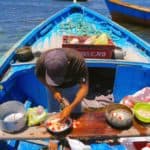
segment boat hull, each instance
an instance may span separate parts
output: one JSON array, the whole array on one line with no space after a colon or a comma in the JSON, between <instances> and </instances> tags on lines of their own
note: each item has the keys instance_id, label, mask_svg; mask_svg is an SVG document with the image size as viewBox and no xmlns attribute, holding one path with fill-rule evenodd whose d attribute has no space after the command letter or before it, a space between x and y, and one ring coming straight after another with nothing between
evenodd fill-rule
<instances>
[{"instance_id":1,"label":"boat hull","mask_svg":"<svg viewBox=\"0 0 150 150\"><path fill-rule=\"evenodd\" d=\"M137 52L147 62L140 62L138 61L134 62L122 60L104 59L85 59L89 70L90 75L89 77L90 83L90 87L91 91L95 90L96 93L99 86L101 90L105 89L111 91L114 96L114 102L119 103L122 98L126 95L131 94L142 88L146 86L150 86L150 82L149 78L150 74L150 64L149 66L150 58L150 48L149 44L144 41L125 29L99 14L92 11L82 6L78 5L72 5L59 12L45 21L35 28L12 47L4 56L1 62L0 67L0 75L1 79L0 84L0 103L2 103L11 100L16 100L20 101L24 104L26 109L30 108L29 107L41 105L48 109L49 109L49 100L52 107L57 104L53 98L52 94L48 91L44 85L38 80L34 73L35 67L36 58L31 61L27 62L19 62L16 58L16 52L18 48L25 46L30 46L34 49L46 50L43 48L50 48L51 46L48 42L51 37L52 33L54 33L59 29L58 25L65 20L64 24L60 24L66 27L66 23L72 19L77 21L79 19L73 18L74 12L78 15L82 15L81 19L90 20L90 24L99 29L101 27L105 32L107 31L115 42L117 46L130 46L127 48L133 47L135 53ZM24 141L20 141L13 140L9 141L5 141L7 149L10 147L14 149L36 150L41 149L42 146ZM66 94L70 96L73 90L69 90ZM0 147L4 144L0 142ZM73 26L74 31L75 26ZM49 47L45 47L48 45Z\"/></svg>"},{"instance_id":2,"label":"boat hull","mask_svg":"<svg viewBox=\"0 0 150 150\"><path fill-rule=\"evenodd\" d=\"M98 92L104 91L103 90L105 89L109 91L113 92L114 97L114 101L115 103L119 103L121 99L125 96L130 95L143 88L147 86L150 86L150 78L149 80L150 72L150 67L149 65L145 66L135 65L115 65L112 67L101 66L101 63L97 62L93 63L88 62L89 75L90 91L92 91L92 95L94 95ZM10 76L9 75L5 81L4 79L2 83L1 81L1 88L2 86L0 93L0 99L1 103L4 102L15 99L16 100L21 101L25 106L27 108L40 105L44 106L46 109L50 109L49 108L48 102L50 101L50 103L53 108L57 105L58 105L54 99L53 98L50 92L45 88L43 84L40 83L37 79L34 74L34 70L35 66L30 64L31 65L22 65L22 70L21 70L19 65L17 65L13 67L13 71ZM8 148L10 146L17 150L20 150L20 148L24 150L29 150L32 148L33 150L37 150L43 147L43 146L33 143L35 144L25 141L16 141L13 140L5 142L8 144L4 145ZM72 92L71 88L69 91L65 94L69 96ZM1 146L5 143L0 143L0 147Z\"/></svg>"},{"instance_id":3,"label":"boat hull","mask_svg":"<svg viewBox=\"0 0 150 150\"><path fill-rule=\"evenodd\" d=\"M143 25L149 27L150 25L150 18L149 20L145 20L145 19L132 16L127 15L123 13L115 11L113 11L111 12L112 18L113 20L117 22L127 22L128 23L129 22L133 24L135 24L138 25L136 24Z\"/></svg>"},{"instance_id":4,"label":"boat hull","mask_svg":"<svg viewBox=\"0 0 150 150\"><path fill-rule=\"evenodd\" d=\"M137 6L129 4L124 2L111 0L106 0L106 3L107 5L113 20L119 22L128 22L141 25L148 26L146 27L150 26L150 10L148 8L144 8Z\"/></svg>"}]
</instances>

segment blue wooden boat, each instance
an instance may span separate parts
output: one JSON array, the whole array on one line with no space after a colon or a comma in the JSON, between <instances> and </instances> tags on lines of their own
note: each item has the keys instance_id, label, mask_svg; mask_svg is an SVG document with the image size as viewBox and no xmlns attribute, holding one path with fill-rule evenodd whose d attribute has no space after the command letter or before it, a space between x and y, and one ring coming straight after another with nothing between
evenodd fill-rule
<instances>
[{"instance_id":1,"label":"blue wooden boat","mask_svg":"<svg viewBox=\"0 0 150 150\"><path fill-rule=\"evenodd\" d=\"M150 8L148 8L136 5L121 1L122 0L105 0L108 8L113 20L115 21L122 22L128 22L141 25L148 26L146 27L150 26Z\"/></svg>"},{"instance_id":2,"label":"blue wooden boat","mask_svg":"<svg viewBox=\"0 0 150 150\"><path fill-rule=\"evenodd\" d=\"M34 72L36 57L36 55L33 60L26 62L19 62L16 58L16 53L17 49L26 46L31 46L33 51L38 49L39 50L44 50L52 47L52 43L50 41L54 34L60 35L84 35L88 34L89 35L98 34L104 32L108 34L112 39L117 47L121 47L121 49L127 53L132 53L132 57L138 57L138 59L86 59L86 62L89 69L91 87L99 85L103 88L110 89L113 93L116 104L126 95L131 94L140 89L146 86L150 86L150 64L149 66L150 58L150 45L129 31L101 15L87 8L77 4L72 4L46 20L39 25L30 32L18 42L1 58L0 71L0 75L1 79L0 84L0 103L2 103L11 100L16 100L20 101L24 103L26 108L33 106L41 105L48 109L48 100L53 98L47 90L39 81L35 76ZM6 141L6 145L7 149L28 150L36 150L41 148L42 146L24 141L20 141L10 140ZM0 147L4 147L1 145L5 143L1 143ZM72 92L69 91L68 95ZM103 80L103 84L101 84Z\"/></svg>"}]
</instances>

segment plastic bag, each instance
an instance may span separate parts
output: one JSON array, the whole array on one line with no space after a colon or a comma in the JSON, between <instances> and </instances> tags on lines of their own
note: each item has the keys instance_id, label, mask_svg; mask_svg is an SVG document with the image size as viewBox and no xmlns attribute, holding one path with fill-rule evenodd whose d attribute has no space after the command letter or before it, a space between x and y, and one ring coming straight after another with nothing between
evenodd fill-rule
<instances>
[{"instance_id":1,"label":"plastic bag","mask_svg":"<svg viewBox=\"0 0 150 150\"><path fill-rule=\"evenodd\" d=\"M86 145L81 142L81 141L74 139L67 138L67 140L69 144L69 145L71 148L71 150L91 150L91 149L90 145Z\"/></svg>"},{"instance_id":2,"label":"plastic bag","mask_svg":"<svg viewBox=\"0 0 150 150\"><path fill-rule=\"evenodd\" d=\"M134 95L129 95L123 98L124 99L120 102L125 105L126 105L131 108L138 102L145 102L149 103L150 101L150 87L146 87L142 89L133 94Z\"/></svg>"},{"instance_id":3,"label":"plastic bag","mask_svg":"<svg viewBox=\"0 0 150 150\"><path fill-rule=\"evenodd\" d=\"M47 113L42 106L38 106L38 107L29 108L27 112L28 122L28 126L31 126L39 124L44 121L46 120L47 114Z\"/></svg>"}]
</instances>

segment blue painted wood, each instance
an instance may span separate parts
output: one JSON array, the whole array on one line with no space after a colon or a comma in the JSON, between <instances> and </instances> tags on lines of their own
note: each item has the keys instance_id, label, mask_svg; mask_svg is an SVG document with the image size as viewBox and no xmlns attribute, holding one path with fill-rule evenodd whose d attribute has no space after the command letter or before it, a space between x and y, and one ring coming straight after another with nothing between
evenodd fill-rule
<instances>
[{"instance_id":1,"label":"blue painted wood","mask_svg":"<svg viewBox=\"0 0 150 150\"><path fill-rule=\"evenodd\" d=\"M23 141L21 141L18 146L17 150L38 150L42 149L43 146L36 144L31 143Z\"/></svg>"},{"instance_id":2,"label":"blue painted wood","mask_svg":"<svg viewBox=\"0 0 150 150\"><path fill-rule=\"evenodd\" d=\"M113 18L118 18L117 14L117 12L119 16L119 14L123 14L119 17L123 20L125 17L126 16L130 17L134 18L131 20L134 22L134 19L135 17L137 21L135 21L135 23L138 23L138 19L139 20L139 24L141 24L149 26L150 24L150 9L142 7L129 3L128 3L121 1L109 0L105 0L108 8ZM131 21L130 19L129 22ZM124 15L125 15L124 17L123 15ZM142 24L141 22L142 20Z\"/></svg>"}]
</instances>

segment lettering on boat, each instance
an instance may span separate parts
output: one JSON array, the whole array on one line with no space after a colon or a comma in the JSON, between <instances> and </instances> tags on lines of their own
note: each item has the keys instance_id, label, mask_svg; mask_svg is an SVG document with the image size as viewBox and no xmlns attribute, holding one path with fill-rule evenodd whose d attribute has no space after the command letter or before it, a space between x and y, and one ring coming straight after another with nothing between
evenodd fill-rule
<instances>
[{"instance_id":1,"label":"lettering on boat","mask_svg":"<svg viewBox=\"0 0 150 150\"><path fill-rule=\"evenodd\" d=\"M106 57L107 53L106 55L106 52L102 51L92 51L94 52L90 51L82 51L81 54L85 57Z\"/></svg>"}]
</instances>

